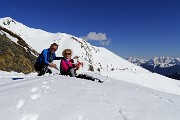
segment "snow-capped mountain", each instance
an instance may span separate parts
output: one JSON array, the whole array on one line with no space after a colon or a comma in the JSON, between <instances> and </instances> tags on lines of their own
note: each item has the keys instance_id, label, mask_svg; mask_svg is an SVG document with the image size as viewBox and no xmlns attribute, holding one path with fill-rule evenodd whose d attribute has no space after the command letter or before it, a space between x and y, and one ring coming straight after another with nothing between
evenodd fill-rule
<instances>
[{"instance_id":1,"label":"snow-capped mountain","mask_svg":"<svg viewBox=\"0 0 180 120\"><path fill-rule=\"evenodd\" d=\"M57 52L57 56L62 56L61 54L64 49L69 48L73 50L73 56L74 56L78 55L82 57L83 61L83 62L87 63L88 66L85 66L85 70L89 70L88 69L89 65L92 65L94 67L94 71L97 72L102 71L108 71L117 70L122 71L120 70L131 71L144 71L144 69L143 69L132 64L131 64L125 60L106 49L104 48L93 46L84 40L75 36L64 33L51 33L38 29L30 28L20 23L19 23L11 18L7 17L7 18L0 19L0 26L12 31L16 34L23 38L29 45L40 53L44 48L48 48L49 47L51 43L55 42L59 44L59 48ZM121 62L118 61L121 60Z\"/></svg>"},{"instance_id":2,"label":"snow-capped mountain","mask_svg":"<svg viewBox=\"0 0 180 120\"><path fill-rule=\"evenodd\" d=\"M127 60L134 64L138 65L142 64L146 64L156 66L164 67L168 67L176 65L180 65L180 58L165 57L154 57L154 58L149 60L145 59L139 59L135 57L131 57L127 58Z\"/></svg>"},{"instance_id":3,"label":"snow-capped mountain","mask_svg":"<svg viewBox=\"0 0 180 120\"><path fill-rule=\"evenodd\" d=\"M160 67L168 67L176 65L180 65L180 59L179 58L165 57L154 57L153 59L148 61L148 64L155 65L160 65Z\"/></svg>"},{"instance_id":4,"label":"snow-capped mountain","mask_svg":"<svg viewBox=\"0 0 180 120\"><path fill-rule=\"evenodd\" d=\"M139 65L147 62L147 60L143 59L139 59L135 57L129 57L125 60L127 60L132 63L139 66Z\"/></svg>"},{"instance_id":5,"label":"snow-capped mountain","mask_svg":"<svg viewBox=\"0 0 180 120\"><path fill-rule=\"evenodd\" d=\"M75 36L64 33L52 33L48 32L38 29L30 28L12 19L12 18L7 17L5 18L1 18L0 21L0 26L9 30L18 35L24 40L25 40L27 44L40 53L43 49L47 48L54 42L58 43L59 44L59 48L56 52L57 56L62 56L61 54L64 49L69 48L73 50L73 56L77 55L81 57L84 64L83 72L85 72L89 71L90 66L92 67L93 65L94 72L106 76L114 78L120 80L133 83L151 88L169 93L180 94L180 84L179 82L157 74L149 72L149 71L141 67L137 66L118 56L105 48L93 46L81 38L75 37ZM16 39L12 38L11 39L16 43ZM56 62L59 66L60 61L56 61ZM6 33L2 33L1 31L1 34L8 34Z\"/></svg>"},{"instance_id":6,"label":"snow-capped mountain","mask_svg":"<svg viewBox=\"0 0 180 120\"><path fill-rule=\"evenodd\" d=\"M152 59L148 60L140 59L134 57L131 57L127 58L127 60L134 64L135 64L144 68L152 72L154 72L168 77L171 78L175 79L180 80L180 60L179 58L165 57L155 57Z\"/></svg>"}]
</instances>

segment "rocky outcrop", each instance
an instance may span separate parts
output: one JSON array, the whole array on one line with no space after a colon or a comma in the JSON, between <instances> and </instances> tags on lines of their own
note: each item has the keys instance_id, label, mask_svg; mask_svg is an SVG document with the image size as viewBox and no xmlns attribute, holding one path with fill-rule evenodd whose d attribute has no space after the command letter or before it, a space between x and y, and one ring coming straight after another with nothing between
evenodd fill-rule
<instances>
[{"instance_id":1,"label":"rocky outcrop","mask_svg":"<svg viewBox=\"0 0 180 120\"><path fill-rule=\"evenodd\" d=\"M34 69L34 63L36 59L36 56L34 56L39 54L36 51L29 47L29 46L22 38L10 31L0 26L0 31L6 33L7 33L12 36L18 39L18 43L16 43L10 40L6 35L7 34L0 34L0 70L4 71L8 71L8 72L12 71L19 72L26 74L36 71Z\"/></svg>"},{"instance_id":2,"label":"rocky outcrop","mask_svg":"<svg viewBox=\"0 0 180 120\"><path fill-rule=\"evenodd\" d=\"M21 46L27 49L27 51L28 51L37 56L38 54L38 52L30 47L21 37L9 30L1 26L0 27L0 31L4 32L4 36L5 35L7 35L5 33L7 33L11 36L18 39L17 43Z\"/></svg>"}]
</instances>

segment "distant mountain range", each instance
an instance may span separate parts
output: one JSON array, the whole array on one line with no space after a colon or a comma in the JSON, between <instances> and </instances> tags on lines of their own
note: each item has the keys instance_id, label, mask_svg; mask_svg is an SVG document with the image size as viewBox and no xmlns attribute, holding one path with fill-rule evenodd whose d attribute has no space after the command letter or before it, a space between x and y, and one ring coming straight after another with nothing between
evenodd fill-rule
<instances>
[{"instance_id":1,"label":"distant mountain range","mask_svg":"<svg viewBox=\"0 0 180 120\"><path fill-rule=\"evenodd\" d=\"M180 58L164 57L154 57L154 58L149 60L145 59L139 59L134 57L130 57L126 59L128 60L128 61L132 63L142 67L152 72L154 72L171 78L180 80Z\"/></svg>"}]
</instances>

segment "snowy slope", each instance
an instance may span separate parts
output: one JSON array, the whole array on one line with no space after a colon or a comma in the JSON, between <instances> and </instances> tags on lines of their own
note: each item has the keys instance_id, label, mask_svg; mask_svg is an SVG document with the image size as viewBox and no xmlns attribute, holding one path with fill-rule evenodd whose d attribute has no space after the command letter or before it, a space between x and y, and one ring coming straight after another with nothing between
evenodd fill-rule
<instances>
[{"instance_id":1,"label":"snowy slope","mask_svg":"<svg viewBox=\"0 0 180 120\"><path fill-rule=\"evenodd\" d=\"M99 67L102 71L108 71L112 69L112 68L124 70L142 70L141 68L129 63L130 62L124 62L125 60L107 50L108 49L96 47L91 45L84 40L80 38L78 38L74 36L63 33L51 33L38 29L30 28L20 23L19 23L11 18L7 17L8 18L4 18L0 19L0 25L8 29L21 36L29 45L40 53L44 48L48 48L49 47L51 43L55 42L59 44L59 48L57 52L56 52L58 56L62 56L61 54L64 49L69 48L73 50L73 56L79 55L80 56L84 59L84 62L86 62L95 66L95 70L96 72ZM143 71L145 71L144 68Z\"/></svg>"},{"instance_id":2,"label":"snowy slope","mask_svg":"<svg viewBox=\"0 0 180 120\"><path fill-rule=\"evenodd\" d=\"M90 64L94 67L94 72L96 73L123 81L127 81L128 82L133 83L151 88L161 91L175 94L180 95L180 82L169 78L164 77L160 75L152 73L146 70L127 61L104 48L93 46L84 40L80 38L70 35L63 33L51 33L38 29L30 28L16 21L11 18L7 17L8 18L1 18L0 20L0 24L1 26L10 30L19 35L33 48L39 52L41 52L44 48L48 48L51 43L55 42L59 44L59 48L57 52L57 56L63 56L61 55L62 51L66 48L69 48L73 50L73 56L80 55L84 63L84 67L82 71L87 72ZM55 61L58 65L59 66L60 61ZM53 71L56 72L58 71Z\"/></svg>"},{"instance_id":3,"label":"snowy slope","mask_svg":"<svg viewBox=\"0 0 180 120\"><path fill-rule=\"evenodd\" d=\"M180 96L165 93L150 89L137 85L126 82L119 81L114 79L93 74L93 76L98 77L106 82L100 83L76 78L72 78L58 75L54 76L51 75L49 76L38 77L33 74L29 75L25 75L21 74L0 72L0 107L0 120L161 120L179 120L180 116Z\"/></svg>"}]
</instances>

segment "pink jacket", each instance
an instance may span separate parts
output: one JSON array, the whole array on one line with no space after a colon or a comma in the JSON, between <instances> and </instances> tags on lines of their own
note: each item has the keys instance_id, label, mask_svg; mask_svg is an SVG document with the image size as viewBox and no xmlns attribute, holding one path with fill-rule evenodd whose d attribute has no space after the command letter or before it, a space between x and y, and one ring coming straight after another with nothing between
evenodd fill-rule
<instances>
[{"instance_id":1,"label":"pink jacket","mask_svg":"<svg viewBox=\"0 0 180 120\"><path fill-rule=\"evenodd\" d=\"M73 60L69 59L69 60L66 59L67 60L67 63L66 62L64 59L61 60L61 65L60 66L61 66L61 70L66 73L68 72L68 67L74 67L71 61ZM67 64L69 64L67 65ZM69 65L69 66L68 66Z\"/></svg>"}]
</instances>

